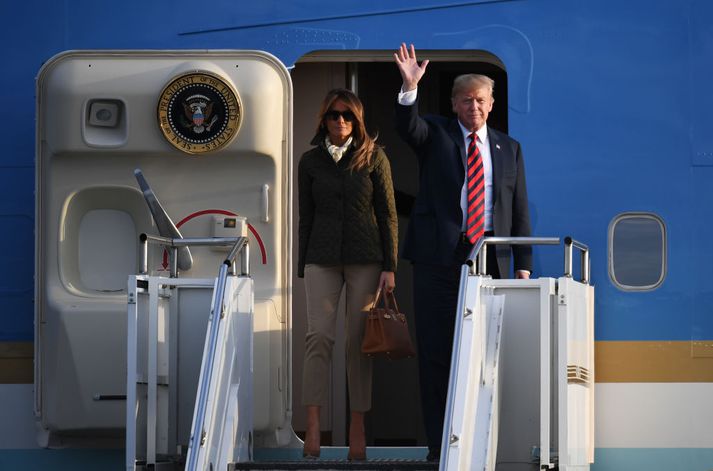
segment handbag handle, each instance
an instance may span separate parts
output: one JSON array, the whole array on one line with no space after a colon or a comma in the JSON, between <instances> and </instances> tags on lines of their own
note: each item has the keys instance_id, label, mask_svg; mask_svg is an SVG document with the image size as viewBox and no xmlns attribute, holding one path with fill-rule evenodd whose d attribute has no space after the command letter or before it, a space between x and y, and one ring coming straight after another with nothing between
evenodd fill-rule
<instances>
[{"instance_id":1,"label":"handbag handle","mask_svg":"<svg viewBox=\"0 0 713 471\"><path fill-rule=\"evenodd\" d=\"M389 302L391 303L396 312L400 312L397 304L395 296L392 289L392 291L386 293L386 296L384 297L385 307L389 308ZM378 304L380 300L382 295L382 290L380 286L377 290L376 295L374 301L372 305L373 310Z\"/></svg>"},{"instance_id":2,"label":"handbag handle","mask_svg":"<svg viewBox=\"0 0 713 471\"><path fill-rule=\"evenodd\" d=\"M388 300L390 300L393 305L394 308L397 313L400 312L397 304L395 296L392 290L391 292L387 292L386 299L388 305Z\"/></svg>"},{"instance_id":3,"label":"handbag handle","mask_svg":"<svg viewBox=\"0 0 713 471\"><path fill-rule=\"evenodd\" d=\"M377 306L380 300L381 296L381 287L379 286L376 293L374 300L371 307L372 311Z\"/></svg>"}]
</instances>

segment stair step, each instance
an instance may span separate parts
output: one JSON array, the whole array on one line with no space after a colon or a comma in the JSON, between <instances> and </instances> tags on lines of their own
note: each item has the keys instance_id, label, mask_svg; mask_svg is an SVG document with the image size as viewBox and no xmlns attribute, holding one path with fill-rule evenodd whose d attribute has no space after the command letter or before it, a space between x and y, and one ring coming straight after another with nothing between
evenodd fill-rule
<instances>
[{"instance_id":1,"label":"stair step","mask_svg":"<svg viewBox=\"0 0 713 471\"><path fill-rule=\"evenodd\" d=\"M349 447L325 446L321 448L321 457L317 459L306 459L302 457L302 448L256 448L253 455L254 461L250 462L234 463L229 466L229 471L271 470L275 471L290 470L360 470L393 471L407 470L416 471L432 471L438 469L438 462L432 462L426 461L427 447L367 447L367 461L350 461L346 459Z\"/></svg>"},{"instance_id":2,"label":"stair step","mask_svg":"<svg viewBox=\"0 0 713 471\"><path fill-rule=\"evenodd\" d=\"M231 464L228 468L229 471L235 471L270 470L274 471L291 470L363 470L396 471L406 470L417 471L432 471L438 469L438 462L430 462L422 460L378 459L370 459L366 461L333 460L323 459L300 459L302 460L286 461L281 460L238 463Z\"/></svg>"}]
</instances>

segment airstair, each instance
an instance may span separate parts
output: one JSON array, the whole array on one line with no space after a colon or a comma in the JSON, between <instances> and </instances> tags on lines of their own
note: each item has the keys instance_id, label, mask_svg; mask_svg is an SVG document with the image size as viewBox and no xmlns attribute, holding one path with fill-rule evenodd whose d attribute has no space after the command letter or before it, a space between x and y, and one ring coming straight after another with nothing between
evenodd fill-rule
<instances>
[{"instance_id":1,"label":"airstair","mask_svg":"<svg viewBox=\"0 0 713 471\"><path fill-rule=\"evenodd\" d=\"M286 469L521 470L539 469L588 470L593 458L593 287L589 285L588 247L570 238L565 239L565 268L563 277L525 280L495 280L488 276L482 263L489 244L561 244L558 238L488 238L480 241L462 270L441 462L433 463L405 455L403 449L370 450L371 461L356 463L326 457L315 461L301 460L298 449L255 451L252 441L252 344L253 286L246 261L247 239L172 239L154 236L142 236L144 252L148 243L171 245L177 261L178 247L193 244L235 244L215 280L136 275L129 278L129 363L127 401L127 470L143 469L228 470ZM188 373L176 367L185 358L197 358L199 343L176 333L188 329L193 335L200 330L194 320L208 318L196 395L191 393L191 380L181 378ZM175 447L181 440L179 428L189 422L175 406L195 398L191 425L185 457ZM572 278L572 249L581 249L581 281ZM236 269L235 257L239 254L242 268ZM202 308L192 297L202 297ZM177 378L177 386L164 378Z\"/></svg>"},{"instance_id":2,"label":"airstair","mask_svg":"<svg viewBox=\"0 0 713 471\"><path fill-rule=\"evenodd\" d=\"M564 275L557 279L547 277L527 280L496 280L486 275L485 261L488 245L504 244L551 245L560 243L559 238L505 238L491 237L479 241L462 270L443 440L440 470L506 471L544 469L587 470L594 457L594 289L589 284L589 255L587 246L570 238L565 238ZM575 281L572 275L573 248L580 250L581 281Z\"/></svg>"},{"instance_id":3,"label":"airstair","mask_svg":"<svg viewBox=\"0 0 713 471\"><path fill-rule=\"evenodd\" d=\"M253 281L250 277L246 218L236 218L239 238L183 238L138 168L135 174L159 231L159 236L142 234L140 238L140 274L130 276L128 281L126 469L226 469L227 463L252 460L253 356L253 328L254 296ZM215 279L178 277L178 268L189 269L192 262L189 246L232 246ZM149 245L171 248L171 276L152 276L148 274ZM200 364L194 360L199 357L200 337L197 332L206 332ZM186 455L182 452L180 443L187 443ZM193 412L190 423L188 412Z\"/></svg>"}]
</instances>

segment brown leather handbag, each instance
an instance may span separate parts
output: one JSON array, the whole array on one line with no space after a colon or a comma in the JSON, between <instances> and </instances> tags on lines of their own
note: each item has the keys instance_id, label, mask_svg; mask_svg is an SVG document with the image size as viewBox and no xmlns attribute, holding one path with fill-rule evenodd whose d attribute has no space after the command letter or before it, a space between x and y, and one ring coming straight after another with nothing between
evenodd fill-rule
<instances>
[{"instance_id":1,"label":"brown leather handbag","mask_svg":"<svg viewBox=\"0 0 713 471\"><path fill-rule=\"evenodd\" d=\"M415 353L411 340L405 315L399 312L393 292L387 293L382 299L382 292L379 288L373 304L367 315L364 337L362 343L362 352L371 356L381 356L391 359L396 359L414 357ZM379 304L383 299L383 307Z\"/></svg>"}]
</instances>

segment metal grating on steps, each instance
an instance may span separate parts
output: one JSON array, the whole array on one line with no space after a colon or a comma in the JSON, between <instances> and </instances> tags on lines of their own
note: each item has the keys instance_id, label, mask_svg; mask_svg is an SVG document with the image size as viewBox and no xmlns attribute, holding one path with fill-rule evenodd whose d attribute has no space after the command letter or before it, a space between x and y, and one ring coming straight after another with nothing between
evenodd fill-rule
<instances>
[{"instance_id":1,"label":"metal grating on steps","mask_svg":"<svg viewBox=\"0 0 713 471\"><path fill-rule=\"evenodd\" d=\"M433 471L438 469L438 462L432 462L420 460L378 459L363 461L334 460L318 459L313 460L301 459L303 460L283 461L267 461L236 463L229 465L228 471L238 471L267 470L277 471L290 470L320 470L324 471L337 470L353 470L396 471L406 470L415 471Z\"/></svg>"}]
</instances>

